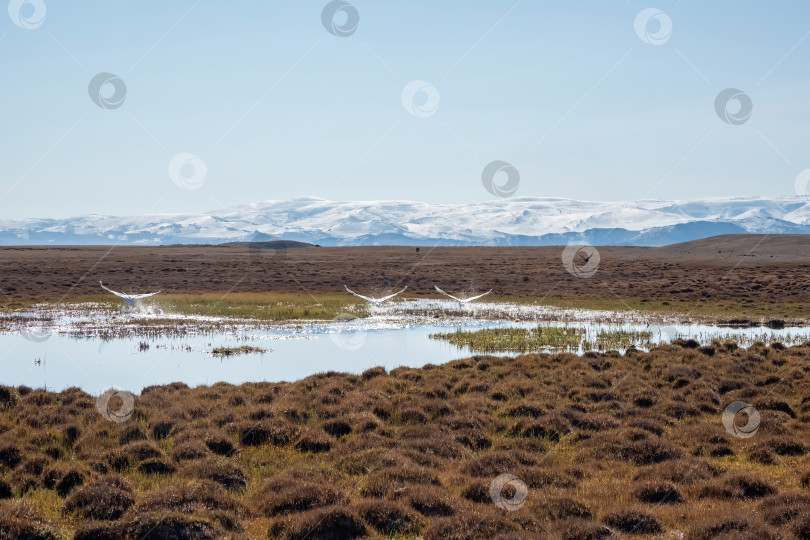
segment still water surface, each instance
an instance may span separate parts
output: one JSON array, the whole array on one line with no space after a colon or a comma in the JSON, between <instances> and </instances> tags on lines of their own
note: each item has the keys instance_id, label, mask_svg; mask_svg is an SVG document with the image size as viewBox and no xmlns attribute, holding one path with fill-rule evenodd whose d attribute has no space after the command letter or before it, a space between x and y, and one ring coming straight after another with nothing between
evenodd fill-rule
<instances>
[{"instance_id":1,"label":"still water surface","mask_svg":"<svg viewBox=\"0 0 810 540\"><path fill-rule=\"evenodd\" d=\"M32 331L30 322L0 334L0 385L21 385L58 391L73 385L95 395L113 387L139 393L146 386L182 382L191 386L212 384L220 381L235 384L251 381L295 381L319 372L332 371L359 373L377 365L389 370L400 366L419 367L429 363L439 364L471 355L470 351L428 337L435 333L509 326L534 327L538 322L494 321L465 317L433 323L423 319L409 319L398 312L346 322L264 327L230 322L222 327L227 330L204 333L192 330L182 336L120 337L109 339L88 336L85 324L93 319L57 318ZM653 342L669 341L678 337L694 338L706 345L715 337L733 337L744 341L810 339L810 328L788 328L777 330L765 328L730 329L697 324L677 324L653 326L637 321L619 324L605 322L604 317L568 313L558 319L584 329L592 336L601 330L651 330ZM212 356L212 349L220 347L238 347L244 345L261 348L268 352L221 357ZM121 326L121 320L100 317L93 323L97 328Z\"/></svg>"}]
</instances>

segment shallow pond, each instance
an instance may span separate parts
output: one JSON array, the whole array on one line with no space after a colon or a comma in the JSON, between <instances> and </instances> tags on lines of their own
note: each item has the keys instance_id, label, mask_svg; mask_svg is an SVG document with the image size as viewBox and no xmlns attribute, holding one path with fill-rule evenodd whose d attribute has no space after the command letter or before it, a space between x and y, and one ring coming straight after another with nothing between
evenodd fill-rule
<instances>
[{"instance_id":1,"label":"shallow pond","mask_svg":"<svg viewBox=\"0 0 810 540\"><path fill-rule=\"evenodd\" d=\"M419 306L419 316L399 309L375 313L372 317L353 321L272 326L242 321L214 320L198 318L125 314L100 312L79 316L68 312L44 314L51 320L43 321L39 313L27 322L23 318L6 325L6 331L0 333L0 384L42 387L57 391L74 385L96 395L111 387L138 393L146 386L180 382L193 386L223 381L235 384L251 381L294 381L319 372L332 371L359 373L377 365L390 370L400 366L419 367L429 363L439 364L471 355L470 351L443 341L429 338L429 334L497 327L531 327L540 324L577 326L593 337L601 330L650 331L653 343L685 337L707 344L714 338L735 338L743 344L756 340L788 342L810 340L810 328L769 329L765 328L730 329L675 321L657 321L657 325L647 324L635 317L626 317L633 322L611 320L603 314L561 312L553 323L547 313L533 320L488 320L473 312L437 319L434 313L423 314L424 306ZM214 348L240 346L263 348L266 352L219 357L212 354ZM161 322L160 330L149 331L150 316ZM177 328L181 332L164 332L167 318L172 329Z\"/></svg>"}]
</instances>

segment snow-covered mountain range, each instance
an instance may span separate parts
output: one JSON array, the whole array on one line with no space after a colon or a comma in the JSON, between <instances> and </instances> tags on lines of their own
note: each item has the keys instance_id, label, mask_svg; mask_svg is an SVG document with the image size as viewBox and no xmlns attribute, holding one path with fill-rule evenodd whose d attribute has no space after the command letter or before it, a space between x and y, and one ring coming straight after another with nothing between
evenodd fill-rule
<instances>
[{"instance_id":1,"label":"snow-covered mountain range","mask_svg":"<svg viewBox=\"0 0 810 540\"><path fill-rule=\"evenodd\" d=\"M207 244L242 241L294 240L328 246L353 245L494 245L509 246L562 245L578 242L594 245L630 245L659 246L724 234L751 233L793 234L810 233L810 200L803 198L737 198L685 201L592 202L545 198L516 198L464 204L445 204L402 201L338 202L309 197L285 201L268 201L199 214L160 214L126 217L90 215L66 219L0 219L0 245L76 245L115 244L126 245Z\"/></svg>"}]
</instances>

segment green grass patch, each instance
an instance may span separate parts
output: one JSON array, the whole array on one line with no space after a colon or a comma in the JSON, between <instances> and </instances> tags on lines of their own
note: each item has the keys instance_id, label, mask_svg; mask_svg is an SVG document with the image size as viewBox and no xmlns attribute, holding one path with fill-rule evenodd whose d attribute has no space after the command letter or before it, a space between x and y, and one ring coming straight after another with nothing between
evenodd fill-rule
<instances>
[{"instance_id":1,"label":"green grass patch","mask_svg":"<svg viewBox=\"0 0 810 540\"><path fill-rule=\"evenodd\" d=\"M487 329L475 331L458 331L450 333L431 334L429 338L445 340L454 345L466 347L475 352L526 352L544 349L578 349L585 334L584 329L564 327L539 326L533 329L513 328L505 328Z\"/></svg>"},{"instance_id":2,"label":"green grass patch","mask_svg":"<svg viewBox=\"0 0 810 540\"><path fill-rule=\"evenodd\" d=\"M343 292L337 293L306 295L302 293L215 293L193 294L162 294L146 300L145 304L173 314L240 318L267 321L330 320L346 312L362 317L368 314L368 304ZM794 302L756 302L748 300L616 298L548 298L504 296L493 298L489 301L525 305L546 306L567 309L584 309L622 312L630 310L651 314L702 317L720 322L746 319L756 322L766 322L770 320L806 320L810 318L810 303ZM110 295L100 294L72 297L61 301L57 299L38 301L0 301L0 312L30 311L37 305L48 305L52 307L67 304L76 309L90 309L99 307L123 308L124 302Z\"/></svg>"},{"instance_id":3,"label":"green grass patch","mask_svg":"<svg viewBox=\"0 0 810 540\"><path fill-rule=\"evenodd\" d=\"M263 354L270 351L258 347L248 346L242 346L238 347L220 347L212 349L212 353L214 356L225 357L246 354L258 353Z\"/></svg>"},{"instance_id":4,"label":"green grass patch","mask_svg":"<svg viewBox=\"0 0 810 540\"><path fill-rule=\"evenodd\" d=\"M241 293L224 295L217 294L195 295L168 295L155 301L154 305L170 312L191 315L203 315L275 321L286 320L330 320L347 311L360 315L365 315L365 305L358 302L356 298L343 294L325 295L316 295Z\"/></svg>"},{"instance_id":5,"label":"green grass patch","mask_svg":"<svg viewBox=\"0 0 810 540\"><path fill-rule=\"evenodd\" d=\"M594 339L589 339L584 329L572 327L539 326L531 329L519 328L502 328L432 334L430 338L443 340L460 347L465 347L474 352L529 352L547 350L559 350L576 351L580 349L587 351L594 350L626 349L632 346L651 346L652 332L619 330L611 331L600 331Z\"/></svg>"},{"instance_id":6,"label":"green grass patch","mask_svg":"<svg viewBox=\"0 0 810 540\"><path fill-rule=\"evenodd\" d=\"M647 346L651 345L650 341L652 337L652 333L648 331L627 331L623 330L609 331L602 330L598 333L595 341L595 345L598 350L626 349L632 346L642 345ZM594 343L586 341L583 345L587 348Z\"/></svg>"},{"instance_id":7,"label":"green grass patch","mask_svg":"<svg viewBox=\"0 0 810 540\"><path fill-rule=\"evenodd\" d=\"M167 313L198 316L224 317L268 321L314 320L331 320L343 313L348 312L361 317L367 315L367 306L365 302L346 294L323 294L309 295L285 293L207 293L203 294L162 294L143 301L143 305L162 310ZM111 309L124 308L124 301L108 295L91 295L71 298L57 303L48 301L28 302L7 302L0 305L0 311L8 312L32 310L39 305L56 308L69 304L73 309L90 311L100 306Z\"/></svg>"},{"instance_id":8,"label":"green grass patch","mask_svg":"<svg viewBox=\"0 0 810 540\"><path fill-rule=\"evenodd\" d=\"M522 305L548 306L569 309L579 309L617 311L625 311L629 310L666 315L688 315L698 317L707 317L719 319L738 319L747 318L757 321L775 319L810 319L810 303L802 302L789 302L779 301L759 302L748 300L682 299L616 298L553 298L505 297L492 300L511 302Z\"/></svg>"}]
</instances>

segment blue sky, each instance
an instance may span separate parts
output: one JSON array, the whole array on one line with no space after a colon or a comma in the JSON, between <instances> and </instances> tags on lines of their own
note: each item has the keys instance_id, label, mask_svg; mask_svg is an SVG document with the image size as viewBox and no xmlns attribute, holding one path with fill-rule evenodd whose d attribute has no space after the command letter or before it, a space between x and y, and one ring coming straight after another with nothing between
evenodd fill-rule
<instances>
[{"instance_id":1,"label":"blue sky","mask_svg":"<svg viewBox=\"0 0 810 540\"><path fill-rule=\"evenodd\" d=\"M793 195L796 175L810 166L806 149L810 116L810 3L732 0L640 2L636 0L351 2L361 19L355 32L346 38L330 34L320 20L326 1L299 0L242 2L121 0L42 1L48 10L37 28L22 29L8 16L0 17L0 64L5 75L0 91L2 166L0 177L0 217L62 217L90 213L125 215L158 212L196 212L261 200L313 196L339 200L409 199L436 202L468 202L492 199L481 183L482 169L495 159L510 163L520 172L519 196L614 200ZM738 88L751 98L754 113L742 126L724 123L715 112L715 97L726 88ZM116 74L127 86L122 106L112 109L99 108L88 95L89 81L102 72ZM635 17L645 8L661 9L672 22L672 34L659 46L645 42L634 30ZM402 91L412 80L430 83L441 100L432 115L414 116L403 106ZM198 156L206 172L189 183L172 182L169 165L178 154ZM37 27L34 4L22 5L22 19ZM181 175L193 178L194 168L186 164ZM654 36L659 28L654 20L646 27Z\"/></svg>"}]
</instances>

